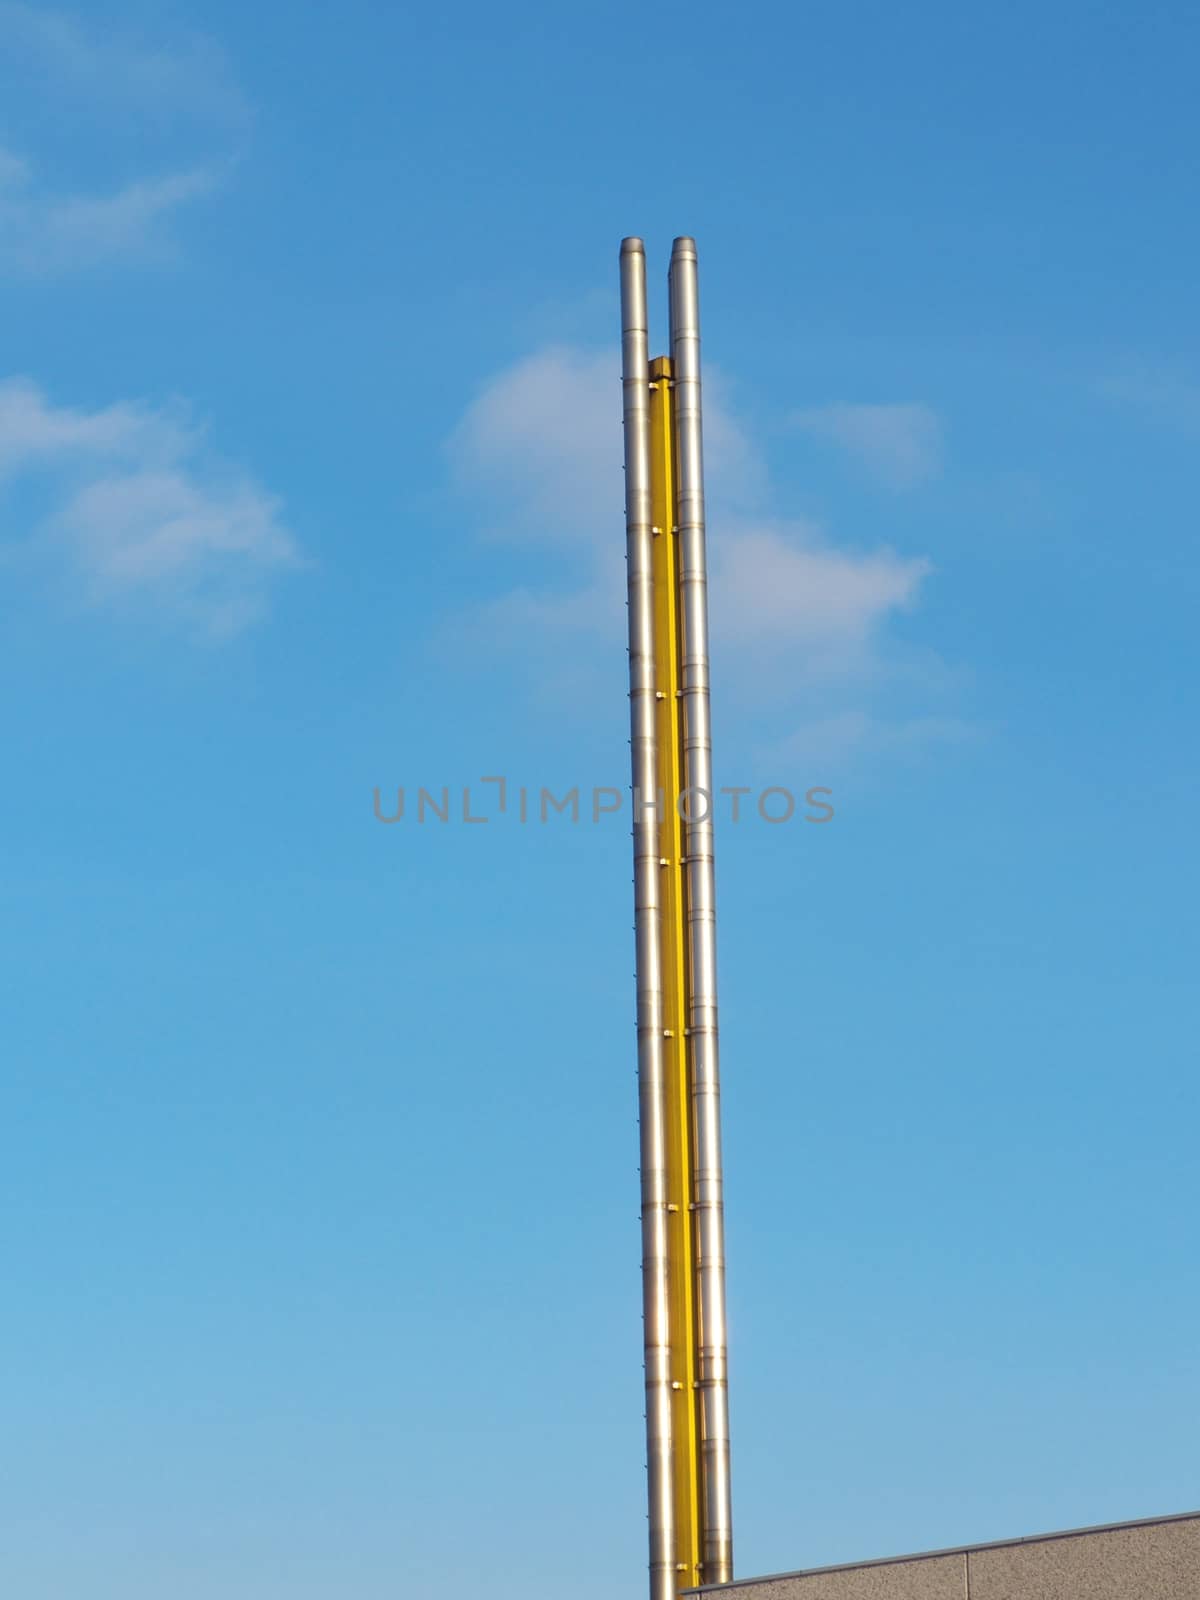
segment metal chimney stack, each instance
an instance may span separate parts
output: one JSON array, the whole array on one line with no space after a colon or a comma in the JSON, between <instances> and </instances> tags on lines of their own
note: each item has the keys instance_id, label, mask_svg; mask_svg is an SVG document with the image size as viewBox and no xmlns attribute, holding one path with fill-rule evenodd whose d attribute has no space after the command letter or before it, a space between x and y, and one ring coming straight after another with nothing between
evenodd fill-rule
<instances>
[{"instance_id":1,"label":"metal chimney stack","mask_svg":"<svg viewBox=\"0 0 1200 1600\"><path fill-rule=\"evenodd\" d=\"M674 241L668 280L671 356L649 360L644 245L637 237L621 242L621 282L640 1127L647 1447L651 1600L674 1600L680 1590L733 1577L716 986L713 815L697 269L695 241L684 236Z\"/></svg>"}]
</instances>

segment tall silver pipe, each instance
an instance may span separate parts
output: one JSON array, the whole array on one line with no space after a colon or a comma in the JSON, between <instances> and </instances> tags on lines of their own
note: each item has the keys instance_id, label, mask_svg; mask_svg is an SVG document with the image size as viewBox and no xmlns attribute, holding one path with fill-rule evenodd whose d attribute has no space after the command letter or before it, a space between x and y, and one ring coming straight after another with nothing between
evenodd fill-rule
<instances>
[{"instance_id":1,"label":"tall silver pipe","mask_svg":"<svg viewBox=\"0 0 1200 1600\"><path fill-rule=\"evenodd\" d=\"M650 1581L651 1600L675 1600L669 1299L667 1158L663 1037L663 1012L656 761L656 704L650 448L648 330L645 257L642 239L626 237L621 247L622 364L626 510L631 756L633 814L644 1325Z\"/></svg>"},{"instance_id":2,"label":"tall silver pipe","mask_svg":"<svg viewBox=\"0 0 1200 1600\"><path fill-rule=\"evenodd\" d=\"M676 420L676 518L679 539L682 634L681 689L683 709L685 782L690 790L686 834L691 984L687 1011L694 1126L694 1205L699 1328L698 1375L701 1403L701 1453L705 1515L703 1558L704 1583L728 1582L732 1577L732 1530L722 1163L720 1129L718 1028L715 937L714 812L710 714L705 518L703 475L697 252L692 237L675 239L669 269L670 332Z\"/></svg>"}]
</instances>

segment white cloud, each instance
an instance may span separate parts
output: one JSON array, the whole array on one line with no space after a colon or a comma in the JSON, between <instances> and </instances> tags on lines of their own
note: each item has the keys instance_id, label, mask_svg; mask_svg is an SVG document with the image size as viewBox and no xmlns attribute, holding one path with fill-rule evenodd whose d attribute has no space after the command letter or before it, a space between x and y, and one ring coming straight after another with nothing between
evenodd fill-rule
<instances>
[{"instance_id":1,"label":"white cloud","mask_svg":"<svg viewBox=\"0 0 1200 1600\"><path fill-rule=\"evenodd\" d=\"M450 440L449 452L457 474L468 484L483 489L488 499L487 532L522 542L597 543L611 523L611 509L606 503L615 476L620 481L622 461L621 428L613 428L614 398L620 424L620 376L614 377L611 358L558 345L520 361L488 383L474 401Z\"/></svg>"},{"instance_id":2,"label":"white cloud","mask_svg":"<svg viewBox=\"0 0 1200 1600\"><path fill-rule=\"evenodd\" d=\"M170 240L165 224L181 205L215 187L214 174L196 170L136 181L105 195L55 195L33 181L28 164L8 152L0 151L0 263L27 272L58 272L110 262L155 259L170 251Z\"/></svg>"},{"instance_id":3,"label":"white cloud","mask_svg":"<svg viewBox=\"0 0 1200 1600\"><path fill-rule=\"evenodd\" d=\"M168 40L153 40L121 27L108 15L101 26L89 25L67 12L14 0L0 2L0 65L8 63L19 73L53 78L65 97L62 110L99 109L107 116L135 117L142 122L156 119L176 125L188 117L208 123L241 123L248 111L222 50L212 39L199 33L174 31Z\"/></svg>"},{"instance_id":4,"label":"white cloud","mask_svg":"<svg viewBox=\"0 0 1200 1600\"><path fill-rule=\"evenodd\" d=\"M1144 367L1103 379L1098 386L1099 393L1106 399L1136 411L1146 420L1158 426L1192 435L1200 433L1200 386L1192 379L1173 371Z\"/></svg>"},{"instance_id":5,"label":"white cloud","mask_svg":"<svg viewBox=\"0 0 1200 1600\"><path fill-rule=\"evenodd\" d=\"M897 489L908 489L936 475L941 466L942 438L938 417L929 407L919 404L862 404L836 403L795 412L791 420L799 429L845 450L888 486Z\"/></svg>"},{"instance_id":6,"label":"white cloud","mask_svg":"<svg viewBox=\"0 0 1200 1600\"><path fill-rule=\"evenodd\" d=\"M171 174L160 179L134 181L110 195L69 197L46 207L36 241L43 260L55 265L73 265L81 261L156 254L165 246L161 223L184 202L207 193L214 187L215 177L205 170Z\"/></svg>"},{"instance_id":7,"label":"white cloud","mask_svg":"<svg viewBox=\"0 0 1200 1600\"><path fill-rule=\"evenodd\" d=\"M279 502L246 476L227 470L205 450L203 435L177 415L125 402L93 411L54 406L29 379L0 381L0 488L38 484L48 503L27 533L25 549L31 556L52 557L85 603L112 606L142 605L222 634L239 628L262 611L271 577L302 562L294 540L281 521Z\"/></svg>"},{"instance_id":8,"label":"white cloud","mask_svg":"<svg viewBox=\"0 0 1200 1600\"><path fill-rule=\"evenodd\" d=\"M158 261L172 253L172 224L183 207L216 188L233 155L230 139L247 123L246 107L218 47L200 35L173 33L164 43L121 31L108 20L100 28L53 9L0 0L0 99L10 107L10 124L20 119L33 160L24 151L0 150L0 269L44 275L117 262ZM63 152L78 150L84 177L62 167Z\"/></svg>"},{"instance_id":9,"label":"white cloud","mask_svg":"<svg viewBox=\"0 0 1200 1600\"><path fill-rule=\"evenodd\" d=\"M450 438L449 453L455 473L465 488L483 491L492 507L505 506L488 512L488 532L524 543L564 543L611 549L613 484L617 485L619 519L622 471L621 390L619 361L609 354L555 344L514 364L485 385ZM743 507L764 497L765 467L723 398L728 385L719 373L708 373L705 388L705 449L707 477L721 495Z\"/></svg>"},{"instance_id":10,"label":"white cloud","mask_svg":"<svg viewBox=\"0 0 1200 1600\"><path fill-rule=\"evenodd\" d=\"M28 181L30 174L27 161L0 147L0 197L9 192L18 190Z\"/></svg>"},{"instance_id":11,"label":"white cloud","mask_svg":"<svg viewBox=\"0 0 1200 1600\"><path fill-rule=\"evenodd\" d=\"M476 498L487 534L528 549L547 570L547 586L526 586L493 600L475 618L487 635L519 642L526 651L558 651L562 638L615 637L623 626L624 584L619 360L614 356L558 346L519 361L484 386L449 442L450 462L464 492ZM884 544L858 551L835 543L816 524L772 516L766 465L726 400L727 384L705 382L706 473L709 504L710 606L714 648L723 651L727 680L753 686L754 696L797 711L818 684L822 696L860 694L886 671L888 622L896 613L914 606L931 565L923 559L902 556Z\"/></svg>"},{"instance_id":12,"label":"white cloud","mask_svg":"<svg viewBox=\"0 0 1200 1600\"><path fill-rule=\"evenodd\" d=\"M812 524L793 523L736 529L729 538L713 540L714 585L719 593L714 609L724 634L738 643L767 640L785 644L802 640L861 648L880 621L892 610L912 605L922 579L932 570L926 560L901 558L886 548L863 554L835 549Z\"/></svg>"},{"instance_id":13,"label":"white cloud","mask_svg":"<svg viewBox=\"0 0 1200 1600\"><path fill-rule=\"evenodd\" d=\"M859 708L812 718L802 723L771 751L772 763L804 771L831 771L844 768L866 752L906 756L918 755L931 746L975 738L979 730L961 718L937 715L903 716L889 720Z\"/></svg>"}]
</instances>

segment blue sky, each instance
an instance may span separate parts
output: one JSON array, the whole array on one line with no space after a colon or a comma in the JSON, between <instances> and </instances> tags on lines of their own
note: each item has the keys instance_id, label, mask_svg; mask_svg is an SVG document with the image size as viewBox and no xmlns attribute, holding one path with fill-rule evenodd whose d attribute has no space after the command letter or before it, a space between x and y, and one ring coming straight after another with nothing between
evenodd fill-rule
<instances>
[{"instance_id":1,"label":"blue sky","mask_svg":"<svg viewBox=\"0 0 1200 1600\"><path fill-rule=\"evenodd\" d=\"M1196 1141L1197 439L1195 14L1187 6L727 7L288 7L144 2L71 11L0 4L0 642L4 701L2 1239L0 1580L23 1600L376 1597L626 1600L645 1592L630 863L626 819L521 825L478 779L584 791L626 781L616 248L626 232L647 237L660 349L670 237L698 237L706 344L718 781L834 790L831 824L718 824L737 1566L741 1575L1195 1507ZM472 787L489 824L374 821L372 788Z\"/></svg>"}]
</instances>

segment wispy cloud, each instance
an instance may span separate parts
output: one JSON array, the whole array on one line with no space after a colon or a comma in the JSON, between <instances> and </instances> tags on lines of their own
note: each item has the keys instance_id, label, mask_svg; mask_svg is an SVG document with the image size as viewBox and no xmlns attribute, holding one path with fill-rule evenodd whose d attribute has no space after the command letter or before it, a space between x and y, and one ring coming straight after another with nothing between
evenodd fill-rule
<instances>
[{"instance_id":1,"label":"wispy cloud","mask_svg":"<svg viewBox=\"0 0 1200 1600\"><path fill-rule=\"evenodd\" d=\"M0 0L0 65L41 80L52 79L65 96L64 109L178 124L182 118L240 126L248 116L248 106L219 44L204 34L174 30L168 37L150 38L121 26L109 15L100 24L68 11L11 0Z\"/></svg>"},{"instance_id":2,"label":"wispy cloud","mask_svg":"<svg viewBox=\"0 0 1200 1600\"><path fill-rule=\"evenodd\" d=\"M897 404L835 403L794 412L791 420L797 428L848 453L878 479L893 489L909 489L935 476L941 468L942 430L936 414L927 406L913 403Z\"/></svg>"},{"instance_id":3,"label":"wispy cloud","mask_svg":"<svg viewBox=\"0 0 1200 1600\"><path fill-rule=\"evenodd\" d=\"M862 709L848 709L826 716L817 716L799 724L769 752L772 762L807 770L835 770L849 766L864 754L917 757L935 745L960 742L977 737L979 730L963 718L941 715L883 717Z\"/></svg>"},{"instance_id":4,"label":"wispy cloud","mask_svg":"<svg viewBox=\"0 0 1200 1600\"><path fill-rule=\"evenodd\" d=\"M10 152L0 151L0 264L30 273L55 273L112 262L161 260L173 247L166 225L181 205L212 190L216 181L213 172L200 170L135 181L106 194L57 195L35 182L29 164Z\"/></svg>"},{"instance_id":5,"label":"wispy cloud","mask_svg":"<svg viewBox=\"0 0 1200 1600\"><path fill-rule=\"evenodd\" d=\"M876 624L895 608L910 606L931 565L923 559L902 558L886 547L866 554L835 549L813 523L795 522L737 529L731 539L715 541L716 572L723 588L716 605L724 632L740 642L768 639L782 642L806 639L819 648L832 641L853 648L864 646Z\"/></svg>"},{"instance_id":6,"label":"wispy cloud","mask_svg":"<svg viewBox=\"0 0 1200 1600\"><path fill-rule=\"evenodd\" d=\"M1099 393L1106 399L1139 414L1147 421L1157 426L1190 435L1200 434L1200 383L1177 372L1144 367L1104 378L1098 385Z\"/></svg>"},{"instance_id":7,"label":"wispy cloud","mask_svg":"<svg viewBox=\"0 0 1200 1600\"><path fill-rule=\"evenodd\" d=\"M29 182L30 172L28 162L0 146L0 198L19 191Z\"/></svg>"},{"instance_id":8,"label":"wispy cloud","mask_svg":"<svg viewBox=\"0 0 1200 1600\"><path fill-rule=\"evenodd\" d=\"M179 414L127 402L92 411L53 405L29 379L14 378L0 383L0 491L36 487L42 507L18 544L29 561L49 560L84 604L121 608L150 608L157 616L181 619L209 633L227 634L244 626L264 610L270 582L280 571L302 564L296 544L281 519L279 502L246 475L226 467L207 449L204 434Z\"/></svg>"},{"instance_id":9,"label":"wispy cloud","mask_svg":"<svg viewBox=\"0 0 1200 1600\"><path fill-rule=\"evenodd\" d=\"M108 19L100 26L70 13L9 0L0 0L0 99L8 106L8 126L23 126L22 149L0 150L0 271L44 275L115 263L161 262L174 252L174 223L185 206L214 190L229 170L239 136L248 124L248 109L219 47L204 36L176 31L156 39L122 30Z\"/></svg>"},{"instance_id":10,"label":"wispy cloud","mask_svg":"<svg viewBox=\"0 0 1200 1600\"><path fill-rule=\"evenodd\" d=\"M486 524L491 533L522 543L612 548L612 484L620 490L622 471L621 392L618 360L610 353L554 344L513 364L483 386L450 438L448 451L454 473L465 490L482 494L490 507ZM760 504L769 493L765 466L727 401L728 382L719 371L709 370L705 380L705 456L710 489L744 509Z\"/></svg>"},{"instance_id":11,"label":"wispy cloud","mask_svg":"<svg viewBox=\"0 0 1200 1600\"><path fill-rule=\"evenodd\" d=\"M555 345L517 363L491 380L473 401L448 444L454 471L466 487L484 491L486 533L524 543L595 545L612 523L606 493L622 464L620 431L613 428L613 398L616 393L619 418L620 386L614 387L611 357Z\"/></svg>"},{"instance_id":12,"label":"wispy cloud","mask_svg":"<svg viewBox=\"0 0 1200 1600\"><path fill-rule=\"evenodd\" d=\"M534 652L544 648L560 656L564 638L578 649L588 636L619 637L624 601L619 363L614 355L557 346L518 362L483 387L449 441L449 461L463 491L476 500L487 536L527 548L546 569L546 581L499 595L476 620L485 628ZM847 548L810 520L776 515L766 465L727 400L729 387L718 377L706 385L706 463L710 509L711 624L730 678L754 684L755 695L796 716L816 690L870 727L867 711L845 703L848 696L864 696L887 671L887 629L892 616L915 605L931 564L879 544L867 549Z\"/></svg>"}]
</instances>

